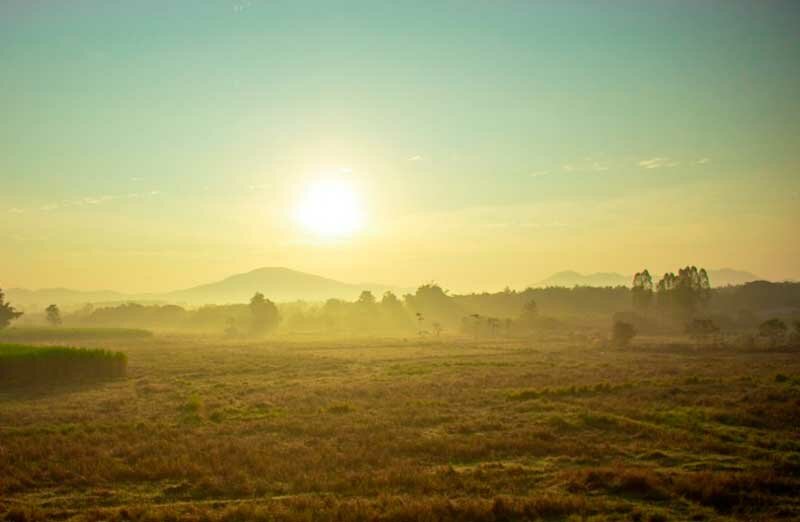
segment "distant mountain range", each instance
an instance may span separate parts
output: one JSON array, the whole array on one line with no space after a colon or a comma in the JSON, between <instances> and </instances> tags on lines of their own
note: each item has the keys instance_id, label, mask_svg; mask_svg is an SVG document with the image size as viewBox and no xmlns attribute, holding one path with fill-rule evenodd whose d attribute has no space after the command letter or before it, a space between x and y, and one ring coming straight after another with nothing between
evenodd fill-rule
<instances>
[{"instance_id":1,"label":"distant mountain range","mask_svg":"<svg viewBox=\"0 0 800 522\"><path fill-rule=\"evenodd\" d=\"M34 290L12 288L5 290L7 299L20 308L41 308L53 302L65 307L88 303L103 303L107 304L133 301L141 303L173 303L190 305L240 303L248 302L255 292L261 292L273 301L293 301L297 300L318 301L334 298L355 300L363 290L370 290L378 299L387 290L404 293L410 290L375 284L350 284L281 267L265 267L248 272L234 275L219 281L167 293L145 294L128 294L111 291L80 291L61 288Z\"/></svg>"},{"instance_id":2,"label":"distant mountain range","mask_svg":"<svg viewBox=\"0 0 800 522\"><path fill-rule=\"evenodd\" d=\"M386 291L393 291L400 296L414 290L374 284L351 284L282 267L265 267L248 272L234 275L219 281L171 292L154 294L127 294L108 290L96 291L80 291L61 288L34 290L11 288L5 290L7 299L22 310L42 309L52 302L63 307L72 307L86 303L109 304L134 301L141 303L170 303L191 305L239 303L246 303L255 292L261 292L271 300L282 302L298 300L321 301L331 298L355 300L362 290L370 290L378 299ZM570 288L576 286L629 286L632 277L616 273L604 273L582 274L572 271L565 271L554 274L538 283L538 287L557 286ZM729 269L708 270L713 287L741 284L760 279L750 272ZM656 280L661 274L653 274Z\"/></svg>"},{"instance_id":3,"label":"distant mountain range","mask_svg":"<svg viewBox=\"0 0 800 522\"><path fill-rule=\"evenodd\" d=\"M557 286L570 288L576 286L612 287L617 286L630 286L633 277L617 273L601 273L583 274L573 271L561 271L539 282L536 286L540 287ZM762 279L755 275L746 271L725 268L707 270L712 287L719 287L731 285L738 285ZM654 284L662 274L653 273Z\"/></svg>"}]
</instances>

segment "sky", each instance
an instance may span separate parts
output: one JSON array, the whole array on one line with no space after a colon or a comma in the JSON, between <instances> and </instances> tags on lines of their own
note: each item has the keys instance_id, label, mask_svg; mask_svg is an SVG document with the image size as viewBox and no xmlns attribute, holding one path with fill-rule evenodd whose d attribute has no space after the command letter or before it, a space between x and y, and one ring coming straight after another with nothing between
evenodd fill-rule
<instances>
[{"instance_id":1,"label":"sky","mask_svg":"<svg viewBox=\"0 0 800 522\"><path fill-rule=\"evenodd\" d=\"M0 8L0 287L103 289L144 292L183 288L263 266L284 266L346 281L412 286L433 280L456 292L523 288L563 269L631 273L646 267L657 273L687 265L748 270L768 279L800 278L800 262L800 3L789 1L556 2L487 0L431 1L88 1L2 0ZM332 183L339 188L312 218L335 225L345 217L358 221L342 226L307 225L309 196Z\"/></svg>"}]
</instances>

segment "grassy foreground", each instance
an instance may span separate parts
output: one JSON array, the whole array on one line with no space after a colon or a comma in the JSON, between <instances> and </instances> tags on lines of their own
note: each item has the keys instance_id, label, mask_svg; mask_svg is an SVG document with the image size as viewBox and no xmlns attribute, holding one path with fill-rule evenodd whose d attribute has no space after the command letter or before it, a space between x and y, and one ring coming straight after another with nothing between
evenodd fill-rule
<instances>
[{"instance_id":1,"label":"grassy foreground","mask_svg":"<svg viewBox=\"0 0 800 522\"><path fill-rule=\"evenodd\" d=\"M800 357L793 353L654 350L605 351L565 339L484 342L459 340L425 341L382 340L345 342L245 341L159 336L109 345L129 353L128 378L81 389L41 395L4 393L0 402L0 520L389 520L800 520Z\"/></svg>"}]
</instances>

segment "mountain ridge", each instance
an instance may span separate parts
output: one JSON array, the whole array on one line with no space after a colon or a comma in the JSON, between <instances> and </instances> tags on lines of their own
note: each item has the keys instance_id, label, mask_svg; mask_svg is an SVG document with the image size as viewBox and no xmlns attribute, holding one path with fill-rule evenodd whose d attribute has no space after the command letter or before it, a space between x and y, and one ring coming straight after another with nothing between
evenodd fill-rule
<instances>
[{"instance_id":1,"label":"mountain ridge","mask_svg":"<svg viewBox=\"0 0 800 522\"><path fill-rule=\"evenodd\" d=\"M333 298L353 300L364 290L370 291L379 298L385 291L392 291L399 295L414 291L411 289L371 283L347 283L326 277L278 266L267 266L236 274L212 282L167 292L159 293L130 294L109 290L73 290L61 287L32 290L21 288L10 288L5 290L8 300L23 309L40 308L52 303L62 306L71 306L89 303L100 304L111 304L124 302L185 304L192 305L237 303L247 303L255 292L260 292L273 301L321 301ZM569 269L554 274L535 285L539 287L556 286L568 287L581 286L629 286L632 277L613 272L603 272L583 274ZM752 273L728 268L708 270L713 288L732 284L738 284L761 279ZM656 280L661 276L653 275Z\"/></svg>"},{"instance_id":2,"label":"mountain ridge","mask_svg":"<svg viewBox=\"0 0 800 522\"><path fill-rule=\"evenodd\" d=\"M584 274L571 270L566 270L555 273L534 285L540 287L555 286L570 287L579 286L630 286L633 277L614 272L601 272ZM722 287L730 285L736 285L764 279L750 272L728 268L707 270L712 287ZM660 275L653 273L654 283L659 279Z\"/></svg>"}]
</instances>

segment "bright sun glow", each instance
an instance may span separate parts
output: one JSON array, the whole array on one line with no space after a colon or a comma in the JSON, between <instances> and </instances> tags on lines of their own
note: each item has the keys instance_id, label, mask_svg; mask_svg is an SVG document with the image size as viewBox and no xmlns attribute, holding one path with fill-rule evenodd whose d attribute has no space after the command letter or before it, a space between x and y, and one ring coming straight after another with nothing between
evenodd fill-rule
<instances>
[{"instance_id":1,"label":"bright sun glow","mask_svg":"<svg viewBox=\"0 0 800 522\"><path fill-rule=\"evenodd\" d=\"M322 180L310 185L295 210L295 219L307 230L322 237L335 238L348 237L357 231L362 225L363 216L359 199L356 192L350 184L341 180Z\"/></svg>"}]
</instances>

